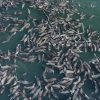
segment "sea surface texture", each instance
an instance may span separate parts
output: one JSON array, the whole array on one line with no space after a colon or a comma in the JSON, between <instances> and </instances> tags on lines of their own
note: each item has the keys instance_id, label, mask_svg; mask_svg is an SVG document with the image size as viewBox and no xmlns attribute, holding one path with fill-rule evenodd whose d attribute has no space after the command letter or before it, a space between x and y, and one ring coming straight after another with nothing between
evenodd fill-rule
<instances>
[{"instance_id":1,"label":"sea surface texture","mask_svg":"<svg viewBox=\"0 0 100 100\"><path fill-rule=\"evenodd\" d=\"M0 100L100 100L100 0L0 0Z\"/></svg>"}]
</instances>

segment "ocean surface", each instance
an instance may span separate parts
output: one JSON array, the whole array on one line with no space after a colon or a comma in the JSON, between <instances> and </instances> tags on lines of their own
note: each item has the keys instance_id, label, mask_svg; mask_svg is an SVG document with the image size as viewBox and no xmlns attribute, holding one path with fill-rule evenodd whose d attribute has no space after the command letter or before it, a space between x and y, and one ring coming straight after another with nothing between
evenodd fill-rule
<instances>
[{"instance_id":1,"label":"ocean surface","mask_svg":"<svg viewBox=\"0 0 100 100\"><path fill-rule=\"evenodd\" d=\"M89 25L91 25L93 29L99 32L100 32L100 0L74 0L76 4L77 3L80 2L80 7L79 11L82 12L84 13L82 14L87 14L87 16L84 21L85 28ZM26 63L19 60L18 59L17 64L19 67L17 69L17 73L16 73L19 79L22 78L24 78L28 80L29 81L34 81L34 77L35 75L39 77L42 73L42 69L44 66L45 65L37 62L33 63ZM14 36L13 36L8 43L0 44L0 51L1 49L3 52L7 52L8 50L8 49L13 52L14 51L15 51L17 45L20 41L24 34L27 34L27 32L25 29L23 32L19 32ZM40 20L43 18L45 18L45 16L43 12L39 10L35 9L30 9L32 10L31 13L32 17L37 19ZM93 52L89 52L87 53L81 53L80 55L82 59L88 61L94 57ZM0 36L0 43L3 41L7 40L10 36L11 34L8 32L2 33L1 31ZM92 85L88 82L85 83L86 87L85 86L84 90L89 96L89 92L93 90L92 87ZM6 91L1 95L0 96L0 100L10 100L8 95L9 93L9 92L7 88ZM23 15L22 16L18 16L20 20L21 19L26 20L27 18L27 5L23 11ZM18 5L20 6L16 9L9 9L9 12L6 13L9 13L14 14L12 13L16 10L21 11L21 5ZM22 75L25 71L26 72L28 73L26 77L22 77ZM94 15L94 18L93 19L89 19L89 17L92 15ZM96 6L93 8L91 8L91 4L93 4ZM100 56L100 52L96 52L97 56ZM6 22L4 21L5 24L13 23L11 22ZM66 100L63 98L62 96L62 100ZM4 62L2 63L6 63L8 62ZM1 8L0 10L1 12Z\"/></svg>"}]
</instances>

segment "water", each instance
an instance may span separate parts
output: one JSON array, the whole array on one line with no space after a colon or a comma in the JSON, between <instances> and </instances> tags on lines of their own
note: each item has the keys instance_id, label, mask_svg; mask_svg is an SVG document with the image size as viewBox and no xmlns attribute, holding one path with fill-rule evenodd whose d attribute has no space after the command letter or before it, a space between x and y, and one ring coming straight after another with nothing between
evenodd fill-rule
<instances>
[{"instance_id":1,"label":"water","mask_svg":"<svg viewBox=\"0 0 100 100\"><path fill-rule=\"evenodd\" d=\"M90 25L94 28L93 29L98 31L99 33L100 31L100 10L99 12L100 6L100 0L74 0L76 4L76 1L80 3L81 4L81 8L79 10L80 12L84 12L82 13L88 14L87 17L84 21L85 27L86 25L85 29L88 25ZM34 75L40 76L42 72L42 67L45 65L37 62L33 63L26 63L19 60L18 59L17 64L19 67L17 69L17 75L19 79L22 78L22 74L26 72L28 73L26 77L25 75L25 79L27 79L29 81L34 81ZM15 36L14 35L8 43L0 44L0 48L2 51L7 52L8 49L13 52L14 51L15 51L17 45L20 41L24 34L27 34L27 30L26 30L22 32L18 32ZM32 15L34 19L35 18L39 20L46 18L46 17L42 11L35 9L31 9L31 15ZM82 53L80 54L82 59L86 61L88 61L93 58L94 58L94 56L92 52L87 52L89 53ZM7 31L4 33L0 32L0 42L5 41L3 40L7 40L7 39L11 34L10 35ZM87 87L87 88L84 89L85 93L86 91L88 95L90 91L94 91L93 90L94 87L92 87L91 82L87 82L85 83ZM7 88L4 94L0 95L0 100L9 100L8 93L9 95L9 92ZM18 17L20 18L18 19L27 19L27 4L25 8L23 11L23 15ZM9 9L9 12L6 13L10 13L13 14L13 12L18 10L20 11L21 9L21 5L19 5L18 8L14 9ZM95 16L92 20L87 19L92 15L96 15ZM93 8L90 7L91 3L96 4L94 5L97 7ZM95 53L99 56L100 56L100 53L98 52ZM10 23L12 22L7 22ZM21 27L20 25L19 28ZM60 99L63 100L65 99ZM89 85L89 89L88 87ZM90 89L91 87L91 90Z\"/></svg>"}]
</instances>

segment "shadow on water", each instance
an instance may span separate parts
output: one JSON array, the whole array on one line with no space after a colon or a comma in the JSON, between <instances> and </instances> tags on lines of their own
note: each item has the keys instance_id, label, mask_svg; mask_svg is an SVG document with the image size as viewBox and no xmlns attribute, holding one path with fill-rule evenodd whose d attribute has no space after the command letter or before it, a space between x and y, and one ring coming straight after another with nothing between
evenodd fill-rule
<instances>
[{"instance_id":1,"label":"shadow on water","mask_svg":"<svg viewBox=\"0 0 100 100\"><path fill-rule=\"evenodd\" d=\"M84 52L82 53L80 53L80 55L81 59L88 62L89 61L95 58L94 53L99 57L100 57L100 53L98 52L85 52L87 53Z\"/></svg>"},{"instance_id":2,"label":"shadow on water","mask_svg":"<svg viewBox=\"0 0 100 100\"><path fill-rule=\"evenodd\" d=\"M27 62L17 61L17 65L19 66L17 69L17 74L19 79L25 78L25 79L29 81L34 82L34 77L35 75L39 77L40 77L43 71L43 68L44 64L43 63L39 63L37 62L31 63ZM26 73L27 73L24 78L23 74Z\"/></svg>"}]
</instances>

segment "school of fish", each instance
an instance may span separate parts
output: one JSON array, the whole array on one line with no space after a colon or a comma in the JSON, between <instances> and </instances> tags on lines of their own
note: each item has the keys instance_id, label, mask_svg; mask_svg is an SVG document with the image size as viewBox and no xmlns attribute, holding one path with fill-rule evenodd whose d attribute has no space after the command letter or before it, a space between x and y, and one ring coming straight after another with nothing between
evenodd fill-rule
<instances>
[{"instance_id":1,"label":"school of fish","mask_svg":"<svg viewBox=\"0 0 100 100\"><path fill-rule=\"evenodd\" d=\"M3 94L7 87L9 87L10 95L9 93L10 100L100 100L100 59L95 52L100 52L100 33L92 29L90 25L86 28L83 22L85 15L81 14L78 10L74 5L72 0L59 0L55 4L53 0L3 0L1 5L0 3L0 8L2 8L2 11L0 11L0 21L3 21L3 23L0 22L0 33L7 32L9 31L10 35L7 40L1 41L0 39L0 44L4 45L4 44L8 43L14 37L21 32L26 31L26 32L20 40L15 49L15 52L13 52L8 49L7 52L3 52L0 48L0 95ZM16 70L19 66L16 64L17 60L24 62L28 62L32 63L37 61L39 63L45 63L41 77L34 76L36 82L30 82L25 79L19 79L16 74ZM32 17L32 9L37 9L41 11L46 17L39 20ZM80 55L82 53L86 53L88 52L93 52L94 58L88 61L84 61ZM89 87L85 85L88 80L93 86L93 90L88 94L84 92L84 87ZM10 9L16 9L19 5L21 5L21 10L19 11L15 10L12 15L6 12ZM19 16L24 16L23 13L24 8L27 13L27 18L22 20L17 17ZM4 64L5 61L12 62L9 64ZM89 18L91 19L94 17L93 15ZM78 18L74 18L74 16L78 16ZM23 76L26 74L28 73L24 73ZM90 5L93 7L95 5Z\"/></svg>"}]
</instances>

